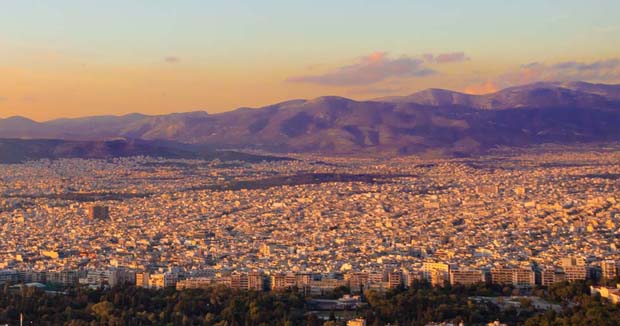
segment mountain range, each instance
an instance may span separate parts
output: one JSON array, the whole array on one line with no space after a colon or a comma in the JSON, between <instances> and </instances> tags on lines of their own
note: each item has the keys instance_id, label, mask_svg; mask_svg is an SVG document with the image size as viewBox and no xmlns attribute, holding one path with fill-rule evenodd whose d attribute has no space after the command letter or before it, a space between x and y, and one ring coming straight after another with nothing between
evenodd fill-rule
<instances>
[{"instance_id":1,"label":"mountain range","mask_svg":"<svg viewBox=\"0 0 620 326\"><path fill-rule=\"evenodd\" d=\"M511 147L547 143L603 142L620 140L620 85L593 84L584 82L541 82L506 89L487 95L471 95L443 89L430 89L406 96L388 97L365 101L357 101L341 97L328 96L307 100L293 100L255 109L243 108L223 113L209 114L203 111L152 116L139 114L119 116L101 116L36 122L23 117L0 118L0 138L57 139L76 141L100 141L119 137L152 141L169 141L188 144L199 144L212 148L257 149L275 152L312 152L330 154L388 153L401 154L439 152L450 155L466 155L482 153L495 147Z\"/></svg>"}]
</instances>

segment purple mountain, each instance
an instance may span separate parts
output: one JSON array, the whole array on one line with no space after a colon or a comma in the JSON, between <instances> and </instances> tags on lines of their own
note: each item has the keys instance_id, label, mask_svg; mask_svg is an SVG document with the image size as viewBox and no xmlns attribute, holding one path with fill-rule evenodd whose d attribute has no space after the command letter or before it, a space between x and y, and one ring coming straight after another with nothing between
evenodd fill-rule
<instances>
[{"instance_id":1,"label":"purple mountain","mask_svg":"<svg viewBox=\"0 0 620 326\"><path fill-rule=\"evenodd\" d=\"M620 85L608 85L579 82L566 83L548 82L508 88L492 94L482 95L470 95L442 89L431 89L406 96L383 98L370 101L357 101L340 97L322 97L311 100L294 100L255 109L244 108L217 114L194 112L154 116L135 114L120 116L105 116L56 120L40 123L18 117L0 120L0 138L40 138L74 140L103 140L118 137L149 140L163 140L221 148L248 148L282 152L317 152L333 154L370 153L385 153L402 154L434 151L462 155L480 153L499 146L524 146L534 144L615 141L620 139Z\"/></svg>"}]
</instances>

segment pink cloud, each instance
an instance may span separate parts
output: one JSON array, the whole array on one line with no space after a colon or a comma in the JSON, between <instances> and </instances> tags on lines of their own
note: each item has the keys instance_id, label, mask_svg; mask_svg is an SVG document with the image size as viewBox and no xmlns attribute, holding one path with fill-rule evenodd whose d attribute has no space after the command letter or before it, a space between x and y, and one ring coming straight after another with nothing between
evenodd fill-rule
<instances>
[{"instance_id":1,"label":"pink cloud","mask_svg":"<svg viewBox=\"0 0 620 326\"><path fill-rule=\"evenodd\" d=\"M422 57L425 62L429 62L430 63L434 62L435 55L431 53L425 53L427 54L423 54Z\"/></svg>"},{"instance_id":2,"label":"pink cloud","mask_svg":"<svg viewBox=\"0 0 620 326\"><path fill-rule=\"evenodd\" d=\"M470 58L466 56L465 52L449 52L447 53L441 53L437 54L427 53L421 56L424 61L428 63L437 63L439 64L457 62L461 62L470 60Z\"/></svg>"},{"instance_id":3,"label":"pink cloud","mask_svg":"<svg viewBox=\"0 0 620 326\"><path fill-rule=\"evenodd\" d=\"M369 55L359 58L354 63L336 68L323 74L294 76L287 79L288 82L301 83L307 83L342 86L347 85L364 85L373 84L389 78L423 77L437 73L435 71L425 66L423 60L417 58L405 56L396 58L392 58L385 52L374 52Z\"/></svg>"},{"instance_id":4,"label":"pink cloud","mask_svg":"<svg viewBox=\"0 0 620 326\"><path fill-rule=\"evenodd\" d=\"M387 52L381 52L377 51L372 53L366 57L362 57L362 60L366 61L370 63L377 63L382 61L386 59L387 55Z\"/></svg>"},{"instance_id":5,"label":"pink cloud","mask_svg":"<svg viewBox=\"0 0 620 326\"><path fill-rule=\"evenodd\" d=\"M464 52L453 52L449 53L445 53L439 54L434 57L434 61L437 63L444 63L459 62L468 61L469 59L465 54Z\"/></svg>"}]
</instances>

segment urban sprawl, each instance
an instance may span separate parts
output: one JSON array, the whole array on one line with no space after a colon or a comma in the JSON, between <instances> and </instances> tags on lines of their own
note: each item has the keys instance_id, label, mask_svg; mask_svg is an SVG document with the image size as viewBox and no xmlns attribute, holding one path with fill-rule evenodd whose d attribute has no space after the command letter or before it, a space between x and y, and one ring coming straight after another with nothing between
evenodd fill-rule
<instances>
[{"instance_id":1,"label":"urban sprawl","mask_svg":"<svg viewBox=\"0 0 620 326\"><path fill-rule=\"evenodd\" d=\"M435 285L489 282L523 288L591 278L614 278L620 269L620 152L612 149L582 150L573 148L565 150L532 150L515 153L500 153L482 158L444 159L423 159L411 157L382 159L296 157L292 160L254 163L164 159L140 157L99 160L69 159L33 161L21 164L0 165L0 283L17 282L62 285L112 286L129 283L145 287L199 288L221 284L238 289L277 290L296 288L310 294L321 294L346 285L354 292L366 289L383 290L408 285L417 280L426 280ZM313 181L287 185L264 181L273 177L302 175ZM364 180L347 178L364 175Z\"/></svg>"}]
</instances>

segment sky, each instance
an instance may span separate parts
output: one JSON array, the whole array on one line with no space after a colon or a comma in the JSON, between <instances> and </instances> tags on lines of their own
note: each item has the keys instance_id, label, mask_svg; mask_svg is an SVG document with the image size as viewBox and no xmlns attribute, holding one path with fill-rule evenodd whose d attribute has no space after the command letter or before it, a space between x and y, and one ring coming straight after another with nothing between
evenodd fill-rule
<instances>
[{"instance_id":1,"label":"sky","mask_svg":"<svg viewBox=\"0 0 620 326\"><path fill-rule=\"evenodd\" d=\"M100 0L0 0L0 118L18 115L42 121L65 117L138 113L157 114L203 110L214 113L245 107L258 107L290 99L335 95L361 100L394 95L404 95L428 88L445 88L473 94L489 93L505 87L545 80L620 83L620 1L614 0L372 0L225 0Z\"/></svg>"}]
</instances>

